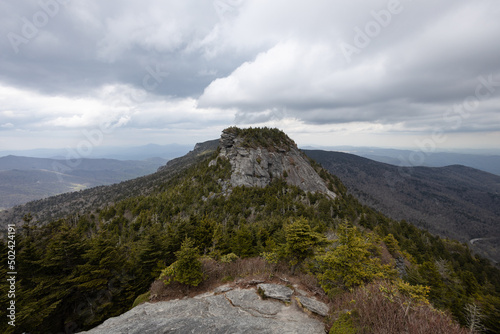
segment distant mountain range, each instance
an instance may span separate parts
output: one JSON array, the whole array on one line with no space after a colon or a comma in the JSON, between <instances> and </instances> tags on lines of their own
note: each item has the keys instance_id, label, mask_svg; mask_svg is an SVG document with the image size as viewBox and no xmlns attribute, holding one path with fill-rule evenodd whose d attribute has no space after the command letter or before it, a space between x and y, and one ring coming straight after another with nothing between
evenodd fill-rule
<instances>
[{"instance_id":1,"label":"distant mountain range","mask_svg":"<svg viewBox=\"0 0 500 334\"><path fill-rule=\"evenodd\" d=\"M500 261L500 176L460 165L441 167L401 167L379 162L347 153L316 150L303 150L309 157L315 160L344 183L352 194L365 204L397 220L406 220L433 233L465 242L476 239L472 247L498 262Z\"/></svg>"},{"instance_id":2,"label":"distant mountain range","mask_svg":"<svg viewBox=\"0 0 500 334\"><path fill-rule=\"evenodd\" d=\"M457 152L435 152L429 153L409 150L368 147L338 146L318 147L305 146L301 149L345 152L397 166L414 166L441 167L458 164L474 168L498 175L500 175L500 150L473 150ZM192 149L192 145L170 144L166 145L148 144L134 147L116 147L96 146L86 158L99 159L136 160L143 160L155 157L159 157L168 160L182 156ZM64 159L74 157L74 153L66 149L41 149L0 151L0 157L10 155L43 158Z\"/></svg>"},{"instance_id":3,"label":"distant mountain range","mask_svg":"<svg viewBox=\"0 0 500 334\"><path fill-rule=\"evenodd\" d=\"M156 158L140 161L124 161L109 159L97 159L63 160L13 156L0 157L0 209L8 208L34 200L67 192L80 190L100 185L107 185L131 179L155 172L158 167L166 163L167 159Z\"/></svg>"},{"instance_id":4,"label":"distant mountain range","mask_svg":"<svg viewBox=\"0 0 500 334\"><path fill-rule=\"evenodd\" d=\"M500 175L500 150L483 150L471 151L471 153L437 152L430 152L406 150L364 147L338 146L334 147L323 147L317 148L326 151L334 151L348 153L397 166L415 167L419 166L434 167L443 167L453 165L463 165L498 175ZM317 149L312 147L303 147L306 149Z\"/></svg>"},{"instance_id":5,"label":"distant mountain range","mask_svg":"<svg viewBox=\"0 0 500 334\"><path fill-rule=\"evenodd\" d=\"M361 202L395 219L405 219L434 233L466 242L475 239L472 247L496 261L500 261L500 177L483 171L500 174L500 156L450 153L438 153L426 155L424 163L431 165L452 165L444 167L400 167L403 161L409 161L413 151L366 148L338 147L344 151L356 152L356 154L316 150L303 150L307 155L317 161L333 174L337 176ZM124 161L109 159L83 159L78 161L8 156L0 159L0 209L7 208L20 204L58 194L85 189L91 187L116 183L152 173L167 160L157 158L144 161ZM127 157L140 155L149 156L156 153L173 156L180 145L149 145L115 152L115 156ZM209 141L211 151L217 145L217 141ZM460 166L459 162L475 168ZM44 155L57 152L44 151Z\"/></svg>"},{"instance_id":6,"label":"distant mountain range","mask_svg":"<svg viewBox=\"0 0 500 334\"><path fill-rule=\"evenodd\" d=\"M170 144L166 145L148 144L143 146L129 147L95 146L84 158L98 159L135 160L143 160L157 157L169 160L177 157L182 156L192 149L192 145ZM64 159L68 158L73 159L77 153L69 149L53 149L39 148L41 149L23 150L12 150L0 151L0 156L6 156L11 155L41 158Z\"/></svg>"}]
</instances>

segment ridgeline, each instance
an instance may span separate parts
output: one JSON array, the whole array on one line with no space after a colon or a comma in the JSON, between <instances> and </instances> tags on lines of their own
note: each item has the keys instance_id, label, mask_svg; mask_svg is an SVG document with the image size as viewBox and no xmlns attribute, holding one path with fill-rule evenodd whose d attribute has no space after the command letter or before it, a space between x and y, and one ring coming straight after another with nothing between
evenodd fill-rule
<instances>
[{"instance_id":1,"label":"ridgeline","mask_svg":"<svg viewBox=\"0 0 500 334\"><path fill-rule=\"evenodd\" d=\"M242 288L265 282L292 286L298 299L301 290L328 306L325 315L313 315L332 333L467 333L482 330L487 333L500 333L500 271L487 260L473 254L465 244L433 235L404 221L395 221L359 203L339 180L298 150L293 141L277 129L239 129L234 127L225 130L219 143L209 142L198 146L186 156L172 161L152 175L110 186L96 188L69 195L56 197L18 208L3 223L18 221L17 250L18 276L15 329L3 322L0 329L6 333L70 333L91 329L145 301L152 302L140 308L156 315L155 303L204 293L224 284ZM6 285L2 285L0 303L8 305ZM130 313L105 324L114 324L120 329L119 319L134 319ZM205 333L213 333L213 327L201 325ZM7 254L7 246L3 241L0 245L2 254ZM288 303L301 303L295 298Z\"/></svg>"}]
</instances>

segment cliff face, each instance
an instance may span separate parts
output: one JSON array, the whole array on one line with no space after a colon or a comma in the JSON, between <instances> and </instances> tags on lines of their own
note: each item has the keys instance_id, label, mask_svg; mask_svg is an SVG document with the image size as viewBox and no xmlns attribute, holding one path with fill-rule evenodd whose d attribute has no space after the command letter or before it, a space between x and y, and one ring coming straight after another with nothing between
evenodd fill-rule
<instances>
[{"instance_id":1,"label":"cliff face","mask_svg":"<svg viewBox=\"0 0 500 334\"><path fill-rule=\"evenodd\" d=\"M299 150L295 144L280 145L265 147L257 145L254 147L248 145L248 140L246 140L230 129L225 129L222 134L219 142L219 146L221 150L218 158L229 159L232 169L232 173L230 182L232 186L264 187L270 183L274 178L284 178L288 184L296 186L305 191L314 193L319 192L335 198L336 194L328 189L324 181L316 172L309 163L303 154ZM216 159L210 163L216 165Z\"/></svg>"}]
</instances>

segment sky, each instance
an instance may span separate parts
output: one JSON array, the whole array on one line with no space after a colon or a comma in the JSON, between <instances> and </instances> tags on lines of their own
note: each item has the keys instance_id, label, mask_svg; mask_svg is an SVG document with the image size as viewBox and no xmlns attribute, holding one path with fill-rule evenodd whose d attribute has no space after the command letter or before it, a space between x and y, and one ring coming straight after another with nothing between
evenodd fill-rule
<instances>
[{"instance_id":1,"label":"sky","mask_svg":"<svg viewBox=\"0 0 500 334\"><path fill-rule=\"evenodd\" d=\"M467 1L357 0L344 1L322 0L301 1L295 0L179 0L175 1L87 0L0 0L0 150L71 147L83 155L97 146L136 146L146 144L191 144L220 137L222 129L234 125L241 127L271 126L281 128L301 146L329 146L342 145L411 148L427 152L459 148L478 149L500 148L500 6L496 0Z\"/></svg>"}]
</instances>

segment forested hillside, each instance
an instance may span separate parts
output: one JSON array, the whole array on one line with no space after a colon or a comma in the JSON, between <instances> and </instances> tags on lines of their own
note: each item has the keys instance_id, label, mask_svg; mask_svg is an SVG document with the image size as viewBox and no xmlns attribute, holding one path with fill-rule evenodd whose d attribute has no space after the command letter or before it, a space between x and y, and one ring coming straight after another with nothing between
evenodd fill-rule
<instances>
[{"instance_id":1,"label":"forested hillside","mask_svg":"<svg viewBox=\"0 0 500 334\"><path fill-rule=\"evenodd\" d=\"M0 210L12 207L32 201L64 193L71 192L102 185L108 185L150 174L154 172L161 165L167 161L159 158L140 161L123 161L108 159L80 159L66 160L48 159L14 156L0 157Z\"/></svg>"},{"instance_id":2,"label":"forested hillside","mask_svg":"<svg viewBox=\"0 0 500 334\"><path fill-rule=\"evenodd\" d=\"M170 160L166 165L159 168L158 172L148 175L108 186L100 186L75 192L66 193L35 201L0 212L0 231L5 231L7 224L14 222L22 222L23 217L29 213L33 216L34 220L42 224L73 214L92 211L125 198L152 193L173 176L192 165L199 162L205 158L207 154L211 154L217 148L218 140L201 143L196 145L195 149L184 156Z\"/></svg>"},{"instance_id":3,"label":"forested hillside","mask_svg":"<svg viewBox=\"0 0 500 334\"><path fill-rule=\"evenodd\" d=\"M278 267L287 269L289 274L306 280L330 301L331 308L325 324L331 333L392 333L383 326L393 323L411 333L465 333L466 329L458 329L456 322L475 331L481 329L488 333L500 333L500 271L486 259L473 255L466 245L430 234L404 221L395 221L359 203L336 177L311 160L312 167L329 189L338 195L334 198L320 192L310 193L286 182L287 174L275 178L265 187L227 186L232 172L230 160L219 157L220 149L214 152L207 148L177 161L177 173L158 172L154 179L144 178L120 186L133 188L120 196L109 197L106 206L82 206L79 211L39 225L33 215L25 215L23 224L18 227L17 248L18 278L16 332L44 333L73 332L94 327L110 317L119 315L132 307L134 300L148 292L152 284L166 288L173 283L183 292L202 284L214 274L210 267L222 267L231 262L254 260L266 263L266 274L275 275ZM244 141L246 147L274 147L276 136L261 135L258 144ZM242 270L219 280L226 281L252 274ZM112 193L123 189L114 187L86 192L93 195L113 189ZM8 291L1 291L1 303L5 305ZM7 254L7 244L1 242L2 254ZM13 332L3 322L2 332ZM389 320L388 313L395 315L396 320ZM254 133L279 133L274 130Z\"/></svg>"},{"instance_id":4,"label":"forested hillside","mask_svg":"<svg viewBox=\"0 0 500 334\"><path fill-rule=\"evenodd\" d=\"M306 150L305 153L319 163L331 173L339 177L348 188L350 193L356 196L362 203L378 210L397 220L404 219L435 234L469 243L471 239L477 239L471 247L477 252L495 261L500 263L500 176L463 166L457 165L437 168L425 167L400 167L378 162L347 153L312 150Z\"/></svg>"}]
</instances>

